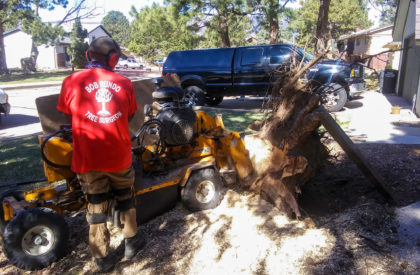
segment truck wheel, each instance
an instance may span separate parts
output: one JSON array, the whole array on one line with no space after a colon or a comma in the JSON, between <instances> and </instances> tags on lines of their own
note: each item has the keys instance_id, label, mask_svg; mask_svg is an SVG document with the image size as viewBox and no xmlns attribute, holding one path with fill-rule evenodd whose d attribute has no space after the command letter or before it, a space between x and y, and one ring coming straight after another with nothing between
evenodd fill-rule
<instances>
[{"instance_id":1,"label":"truck wheel","mask_svg":"<svg viewBox=\"0 0 420 275\"><path fill-rule=\"evenodd\" d=\"M3 206L2 204L5 197L13 196L17 201L24 200L24 191L20 190L7 190L0 194L0 233L3 233L4 229L8 223L8 222L4 220L4 211Z\"/></svg>"},{"instance_id":2,"label":"truck wheel","mask_svg":"<svg viewBox=\"0 0 420 275\"><path fill-rule=\"evenodd\" d=\"M123 65L124 69L128 69L128 65L124 65L124 67Z\"/></svg>"},{"instance_id":3,"label":"truck wheel","mask_svg":"<svg viewBox=\"0 0 420 275\"><path fill-rule=\"evenodd\" d=\"M184 99L185 101L193 106L203 106L205 102L204 99L204 92L202 88L198 86L190 86L186 88L185 87L185 92Z\"/></svg>"},{"instance_id":4,"label":"truck wheel","mask_svg":"<svg viewBox=\"0 0 420 275\"><path fill-rule=\"evenodd\" d=\"M68 228L63 216L48 208L35 208L27 210L21 211L6 225L3 235L3 248L6 256L12 264L22 269L29 270L38 270L49 266L52 262L56 261L66 255L68 236Z\"/></svg>"},{"instance_id":5,"label":"truck wheel","mask_svg":"<svg viewBox=\"0 0 420 275\"><path fill-rule=\"evenodd\" d=\"M322 86L318 89L320 89L321 98L321 102L326 109L330 112L334 112L339 111L343 108L347 101L347 93L344 87L341 85L337 83L333 83L328 85Z\"/></svg>"},{"instance_id":6,"label":"truck wheel","mask_svg":"<svg viewBox=\"0 0 420 275\"><path fill-rule=\"evenodd\" d=\"M205 97L205 103L210 106L216 106L220 104L223 100L223 96L219 97Z\"/></svg>"},{"instance_id":7,"label":"truck wheel","mask_svg":"<svg viewBox=\"0 0 420 275\"><path fill-rule=\"evenodd\" d=\"M194 211L209 209L216 207L220 202L222 198L222 182L221 178L215 170L211 168L206 168L194 172L190 177L187 182L185 187L181 191L181 199L183 203L189 210Z\"/></svg>"}]
</instances>

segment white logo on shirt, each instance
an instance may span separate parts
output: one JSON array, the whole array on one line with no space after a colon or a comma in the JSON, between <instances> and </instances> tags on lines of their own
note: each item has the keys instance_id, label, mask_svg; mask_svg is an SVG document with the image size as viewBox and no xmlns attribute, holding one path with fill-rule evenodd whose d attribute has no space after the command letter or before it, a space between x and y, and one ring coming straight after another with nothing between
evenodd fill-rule
<instances>
[{"instance_id":1,"label":"white logo on shirt","mask_svg":"<svg viewBox=\"0 0 420 275\"><path fill-rule=\"evenodd\" d=\"M95 97L96 101L101 104L100 106L100 110L95 114L89 110L83 115L88 119L94 122L103 124L112 123L119 119L123 115L119 110L114 114L112 114L107 110L106 105L108 103L112 100L113 96L112 90L113 91L118 93L121 89L119 85L109 81L99 81L99 86L97 82L91 83L84 88L89 93L96 90Z\"/></svg>"},{"instance_id":2,"label":"white logo on shirt","mask_svg":"<svg viewBox=\"0 0 420 275\"><path fill-rule=\"evenodd\" d=\"M101 89L98 89L95 95L95 97L96 101L102 104L102 109L96 113L100 116L109 116L110 114L110 112L106 110L106 103L110 102L112 98L113 95L108 89L104 88L99 88Z\"/></svg>"}]
</instances>

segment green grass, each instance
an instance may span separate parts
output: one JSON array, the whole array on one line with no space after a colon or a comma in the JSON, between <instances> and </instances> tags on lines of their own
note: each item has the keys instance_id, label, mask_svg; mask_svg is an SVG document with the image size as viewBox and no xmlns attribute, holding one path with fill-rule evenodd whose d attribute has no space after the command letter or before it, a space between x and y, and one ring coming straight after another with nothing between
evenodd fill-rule
<instances>
[{"instance_id":1,"label":"green grass","mask_svg":"<svg viewBox=\"0 0 420 275\"><path fill-rule=\"evenodd\" d=\"M1 141L0 144L0 189L2 185L45 178L38 139L36 136L31 136L11 140Z\"/></svg>"},{"instance_id":2,"label":"green grass","mask_svg":"<svg viewBox=\"0 0 420 275\"><path fill-rule=\"evenodd\" d=\"M340 127L344 130L348 128L349 128L350 122L351 121L341 121L336 118L335 120ZM318 129L318 132L325 132L327 131L323 125L321 124Z\"/></svg>"},{"instance_id":3,"label":"green grass","mask_svg":"<svg viewBox=\"0 0 420 275\"><path fill-rule=\"evenodd\" d=\"M263 120L267 115L262 113L257 113L242 111L233 111L225 110L221 111L217 110L202 110L213 117L215 113L216 114L222 114L223 121L226 129L230 131L240 132L239 133L247 131L252 131L247 126L256 120Z\"/></svg>"},{"instance_id":4,"label":"green grass","mask_svg":"<svg viewBox=\"0 0 420 275\"><path fill-rule=\"evenodd\" d=\"M71 69L66 69L64 70L57 70L48 72L44 72L26 73L28 74L22 73L12 73L8 75L0 75L0 85L23 83L37 82L60 81L64 79L64 78L72 73Z\"/></svg>"}]
</instances>

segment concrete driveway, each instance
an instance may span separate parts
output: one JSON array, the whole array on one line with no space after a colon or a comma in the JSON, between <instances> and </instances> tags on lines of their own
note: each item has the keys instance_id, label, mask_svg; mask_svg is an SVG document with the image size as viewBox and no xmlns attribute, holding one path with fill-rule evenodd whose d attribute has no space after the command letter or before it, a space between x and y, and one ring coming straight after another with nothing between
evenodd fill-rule
<instances>
[{"instance_id":1,"label":"concrete driveway","mask_svg":"<svg viewBox=\"0 0 420 275\"><path fill-rule=\"evenodd\" d=\"M408 101L401 97L391 94L384 94L374 91L366 91L356 99L348 102L343 110L333 114L342 122L349 122L348 126L344 125L343 127L345 131L351 138L355 142L385 143L390 144L420 144L420 120L411 110L412 106ZM391 114L392 106L401 106L400 114Z\"/></svg>"}]
</instances>

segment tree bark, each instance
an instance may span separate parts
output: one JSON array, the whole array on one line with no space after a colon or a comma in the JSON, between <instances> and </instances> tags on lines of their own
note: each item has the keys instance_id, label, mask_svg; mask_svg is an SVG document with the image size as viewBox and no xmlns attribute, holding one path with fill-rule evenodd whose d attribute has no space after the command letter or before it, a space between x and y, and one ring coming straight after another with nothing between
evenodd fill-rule
<instances>
[{"instance_id":1,"label":"tree bark","mask_svg":"<svg viewBox=\"0 0 420 275\"><path fill-rule=\"evenodd\" d=\"M275 19L270 20L270 44L277 44L278 42L278 22L277 18Z\"/></svg>"},{"instance_id":2,"label":"tree bark","mask_svg":"<svg viewBox=\"0 0 420 275\"><path fill-rule=\"evenodd\" d=\"M270 40L269 43L272 44L277 44L278 42L278 34L279 28L278 15L277 10L278 12L278 0L271 0L269 6L269 10L268 12L269 18L268 18L270 26L270 31L269 36Z\"/></svg>"},{"instance_id":3,"label":"tree bark","mask_svg":"<svg viewBox=\"0 0 420 275\"><path fill-rule=\"evenodd\" d=\"M35 44L32 35L32 45L31 50L30 59L33 65L34 66L30 69L34 72L36 71L36 68L37 58L39 54L39 52L36 45ZM35 12L36 17L39 17L39 1L36 1Z\"/></svg>"},{"instance_id":4,"label":"tree bark","mask_svg":"<svg viewBox=\"0 0 420 275\"><path fill-rule=\"evenodd\" d=\"M39 54L39 52L33 41L32 42L31 52L30 56L29 60L30 60L32 66L29 67L30 71L35 72L36 72L36 68L37 58Z\"/></svg>"},{"instance_id":5,"label":"tree bark","mask_svg":"<svg viewBox=\"0 0 420 275\"><path fill-rule=\"evenodd\" d=\"M5 49L3 32L4 32L3 26L3 22L0 21L0 74L6 74L8 73L8 69L7 67Z\"/></svg>"},{"instance_id":6,"label":"tree bark","mask_svg":"<svg viewBox=\"0 0 420 275\"><path fill-rule=\"evenodd\" d=\"M328 20L328 16L330 3L330 0L320 0L320 5L318 19L317 23L316 36L315 53L316 55L326 51L329 47L331 42L331 27Z\"/></svg>"},{"instance_id":7,"label":"tree bark","mask_svg":"<svg viewBox=\"0 0 420 275\"><path fill-rule=\"evenodd\" d=\"M222 44L223 48L227 48L231 47L231 45L229 35L227 19L227 15L223 14L219 14L219 24L221 36Z\"/></svg>"}]
</instances>

